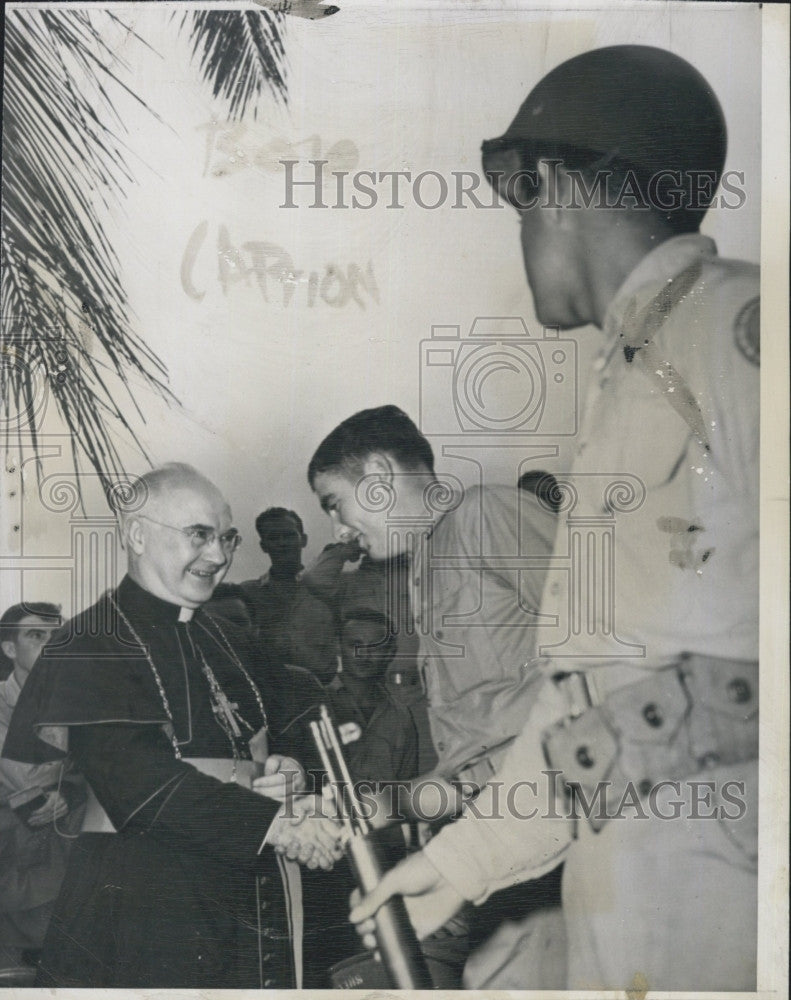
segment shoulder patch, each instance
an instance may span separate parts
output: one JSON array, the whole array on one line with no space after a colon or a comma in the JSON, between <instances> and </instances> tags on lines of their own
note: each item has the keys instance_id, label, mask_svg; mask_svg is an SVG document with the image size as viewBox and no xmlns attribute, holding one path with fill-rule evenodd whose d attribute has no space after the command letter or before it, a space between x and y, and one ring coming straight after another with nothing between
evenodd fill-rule
<instances>
[{"instance_id":1,"label":"shoulder patch","mask_svg":"<svg viewBox=\"0 0 791 1000\"><path fill-rule=\"evenodd\" d=\"M745 358L754 365L760 365L760 298L756 297L745 304L737 315L734 325L734 336L736 345Z\"/></svg>"}]
</instances>

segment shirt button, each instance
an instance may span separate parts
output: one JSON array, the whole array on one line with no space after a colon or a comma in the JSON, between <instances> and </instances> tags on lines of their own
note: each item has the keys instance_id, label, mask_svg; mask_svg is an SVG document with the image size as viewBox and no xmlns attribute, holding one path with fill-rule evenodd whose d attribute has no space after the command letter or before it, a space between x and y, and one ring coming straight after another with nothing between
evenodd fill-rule
<instances>
[{"instance_id":1,"label":"shirt button","mask_svg":"<svg viewBox=\"0 0 791 1000\"><path fill-rule=\"evenodd\" d=\"M441 630L437 630L436 632L436 636L439 640L443 638L443 631Z\"/></svg>"},{"instance_id":2,"label":"shirt button","mask_svg":"<svg viewBox=\"0 0 791 1000\"><path fill-rule=\"evenodd\" d=\"M259 886L261 886L262 887L266 885L268 880L266 876L260 876L259 879Z\"/></svg>"},{"instance_id":3,"label":"shirt button","mask_svg":"<svg viewBox=\"0 0 791 1000\"><path fill-rule=\"evenodd\" d=\"M273 955L271 952L267 952L263 954L262 958L262 962L266 963L271 961L273 957Z\"/></svg>"},{"instance_id":4,"label":"shirt button","mask_svg":"<svg viewBox=\"0 0 791 1000\"><path fill-rule=\"evenodd\" d=\"M263 899L260 903L260 909L262 912L266 910L268 906L268 901Z\"/></svg>"},{"instance_id":5,"label":"shirt button","mask_svg":"<svg viewBox=\"0 0 791 1000\"><path fill-rule=\"evenodd\" d=\"M276 980L270 978L270 979L265 980L263 984L264 987L274 987L276 984Z\"/></svg>"},{"instance_id":6,"label":"shirt button","mask_svg":"<svg viewBox=\"0 0 791 1000\"><path fill-rule=\"evenodd\" d=\"M437 743L437 747L438 751L443 752L444 752L446 745L444 741L438 741Z\"/></svg>"}]
</instances>

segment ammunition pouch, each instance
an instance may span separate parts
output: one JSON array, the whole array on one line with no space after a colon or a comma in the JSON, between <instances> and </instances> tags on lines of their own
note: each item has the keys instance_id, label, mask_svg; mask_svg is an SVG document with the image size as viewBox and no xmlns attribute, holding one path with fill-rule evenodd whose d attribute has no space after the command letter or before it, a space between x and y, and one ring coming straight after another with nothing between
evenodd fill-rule
<instances>
[{"instance_id":1,"label":"ammunition pouch","mask_svg":"<svg viewBox=\"0 0 791 1000\"><path fill-rule=\"evenodd\" d=\"M558 772L569 793L585 800L590 825L597 830L611 817L613 809L629 793L645 799L660 782L681 781L718 765L737 764L758 758L758 663L685 654L677 664L644 675L642 679L620 686L610 678L609 690L598 693L595 678L581 672L557 676L556 682L574 705L570 715L544 732L543 743L547 764ZM596 815L588 808L597 796Z\"/></svg>"}]
</instances>

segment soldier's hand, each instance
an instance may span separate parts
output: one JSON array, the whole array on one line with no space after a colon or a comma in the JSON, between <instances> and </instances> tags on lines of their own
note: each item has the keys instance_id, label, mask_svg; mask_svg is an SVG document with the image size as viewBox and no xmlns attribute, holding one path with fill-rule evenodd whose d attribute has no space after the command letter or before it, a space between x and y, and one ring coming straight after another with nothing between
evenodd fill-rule
<instances>
[{"instance_id":1,"label":"soldier's hand","mask_svg":"<svg viewBox=\"0 0 791 1000\"><path fill-rule=\"evenodd\" d=\"M357 562L361 557L363 552L356 538L347 541L339 543L339 548L343 556L344 562Z\"/></svg>"},{"instance_id":2,"label":"soldier's hand","mask_svg":"<svg viewBox=\"0 0 791 1000\"><path fill-rule=\"evenodd\" d=\"M376 947L374 915L380 906L396 895L402 896L417 937L422 940L447 923L463 907L464 899L427 860L421 851L409 856L385 874L374 890L364 896L356 889L352 894L350 920L357 925L356 929L366 946L372 949Z\"/></svg>"},{"instance_id":3,"label":"soldier's hand","mask_svg":"<svg viewBox=\"0 0 791 1000\"><path fill-rule=\"evenodd\" d=\"M331 815L331 807L319 796L303 796L290 799L272 823L266 841L290 860L298 861L310 868L320 867L328 871L343 854L344 832L342 823Z\"/></svg>"},{"instance_id":4,"label":"soldier's hand","mask_svg":"<svg viewBox=\"0 0 791 1000\"><path fill-rule=\"evenodd\" d=\"M290 757L274 754L268 757L264 764L264 775L252 781L252 790L259 794L269 797L277 801L284 802L293 795L304 792L306 785L306 776L304 770L297 760Z\"/></svg>"}]
</instances>

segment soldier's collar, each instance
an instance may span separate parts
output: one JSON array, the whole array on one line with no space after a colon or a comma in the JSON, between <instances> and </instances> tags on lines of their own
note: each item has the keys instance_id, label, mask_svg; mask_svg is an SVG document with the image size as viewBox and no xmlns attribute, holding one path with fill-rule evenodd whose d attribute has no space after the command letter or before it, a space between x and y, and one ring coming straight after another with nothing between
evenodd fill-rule
<instances>
[{"instance_id":1,"label":"soldier's collar","mask_svg":"<svg viewBox=\"0 0 791 1000\"><path fill-rule=\"evenodd\" d=\"M713 240L698 233L669 238L644 256L626 278L609 305L602 328L608 340L608 351L615 348L625 328L629 326L629 314L635 314L637 301L645 305L656 296L658 286L664 281L670 282L696 262L706 257L715 257L718 251ZM639 344L627 343L633 355Z\"/></svg>"}]
</instances>

